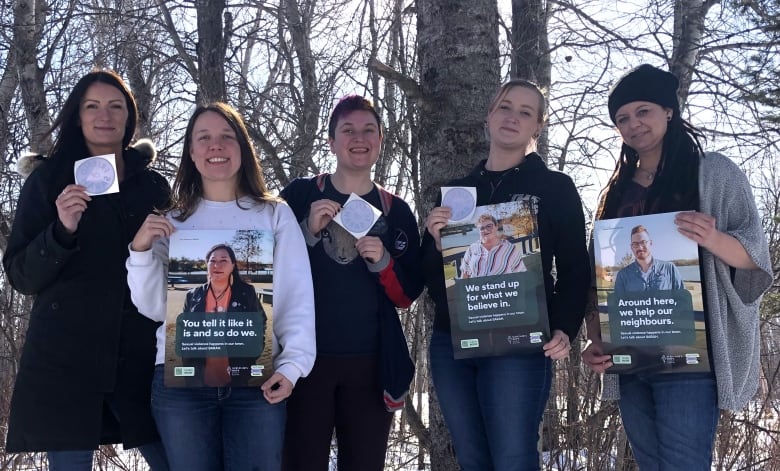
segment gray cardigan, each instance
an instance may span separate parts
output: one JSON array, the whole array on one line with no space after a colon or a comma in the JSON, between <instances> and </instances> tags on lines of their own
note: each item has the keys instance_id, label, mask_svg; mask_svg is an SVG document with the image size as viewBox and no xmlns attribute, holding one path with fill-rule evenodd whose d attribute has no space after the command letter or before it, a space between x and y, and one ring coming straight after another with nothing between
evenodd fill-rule
<instances>
[{"instance_id":1,"label":"gray cardigan","mask_svg":"<svg viewBox=\"0 0 780 471\"><path fill-rule=\"evenodd\" d=\"M707 250L702 248L700 264L705 285L709 334L718 393L718 404L720 409L741 410L756 393L759 377L760 335L758 310L762 295L771 285L773 280L770 257L767 242L749 182L744 174L732 160L718 153L707 153L700 163L699 178L700 211L716 218L717 229L734 237L741 243L758 268L753 270L735 269L733 279L730 267ZM601 394L602 400L615 400L619 398L618 375L604 374Z\"/></svg>"}]
</instances>

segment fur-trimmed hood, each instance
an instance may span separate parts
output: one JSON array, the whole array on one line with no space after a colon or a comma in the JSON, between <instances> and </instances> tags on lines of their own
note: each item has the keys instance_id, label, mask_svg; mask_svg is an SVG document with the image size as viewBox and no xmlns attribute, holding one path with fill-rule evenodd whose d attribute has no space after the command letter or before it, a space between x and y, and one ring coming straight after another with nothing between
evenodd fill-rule
<instances>
[{"instance_id":1,"label":"fur-trimmed hood","mask_svg":"<svg viewBox=\"0 0 780 471\"><path fill-rule=\"evenodd\" d=\"M16 167L16 171L25 179L42 163L47 159L46 155L33 153L26 153L19 157ZM128 148L135 150L142 159L145 166L149 166L156 160L157 154L156 148L153 142L147 138L142 138L133 144Z\"/></svg>"}]
</instances>

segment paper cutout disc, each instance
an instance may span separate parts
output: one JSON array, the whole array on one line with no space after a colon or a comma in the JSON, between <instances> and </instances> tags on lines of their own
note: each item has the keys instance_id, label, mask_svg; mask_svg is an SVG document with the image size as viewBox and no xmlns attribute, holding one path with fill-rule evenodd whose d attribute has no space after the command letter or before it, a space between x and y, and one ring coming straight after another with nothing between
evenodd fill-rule
<instances>
[{"instance_id":1,"label":"paper cutout disc","mask_svg":"<svg viewBox=\"0 0 780 471\"><path fill-rule=\"evenodd\" d=\"M443 198L441 205L446 207L450 207L452 211L451 221L460 221L470 216L473 212L476 206L476 202L472 194L465 189L456 187L447 191Z\"/></svg>"},{"instance_id":2,"label":"paper cutout disc","mask_svg":"<svg viewBox=\"0 0 780 471\"><path fill-rule=\"evenodd\" d=\"M101 194L106 192L113 184L115 180L115 174L113 166L107 159L100 157L94 157L84 161L76 170L75 175L76 183L85 186L88 193L95 194Z\"/></svg>"},{"instance_id":3,"label":"paper cutout disc","mask_svg":"<svg viewBox=\"0 0 780 471\"><path fill-rule=\"evenodd\" d=\"M369 203L360 199L354 199L344 204L340 213L341 221L345 229L353 233L360 233L367 232L371 227L374 220L374 214Z\"/></svg>"}]
</instances>

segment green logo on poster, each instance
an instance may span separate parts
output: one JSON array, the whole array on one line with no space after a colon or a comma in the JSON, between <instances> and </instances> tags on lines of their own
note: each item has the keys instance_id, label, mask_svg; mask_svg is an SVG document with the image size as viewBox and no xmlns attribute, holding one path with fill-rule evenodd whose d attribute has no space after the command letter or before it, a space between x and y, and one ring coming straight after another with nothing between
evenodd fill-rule
<instances>
[{"instance_id":1,"label":"green logo on poster","mask_svg":"<svg viewBox=\"0 0 780 471\"><path fill-rule=\"evenodd\" d=\"M631 355L613 355L612 360L614 365L628 365L632 364L632 362Z\"/></svg>"},{"instance_id":2,"label":"green logo on poster","mask_svg":"<svg viewBox=\"0 0 780 471\"><path fill-rule=\"evenodd\" d=\"M179 377L194 377L195 375L195 368L193 367L175 367L174 372L174 376Z\"/></svg>"}]
</instances>

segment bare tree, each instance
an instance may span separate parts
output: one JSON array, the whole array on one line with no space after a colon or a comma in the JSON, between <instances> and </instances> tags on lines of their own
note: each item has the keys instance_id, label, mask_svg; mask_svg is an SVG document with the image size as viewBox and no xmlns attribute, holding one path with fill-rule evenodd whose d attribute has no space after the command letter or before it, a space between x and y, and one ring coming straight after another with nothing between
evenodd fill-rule
<instances>
[{"instance_id":1,"label":"bare tree","mask_svg":"<svg viewBox=\"0 0 780 471\"><path fill-rule=\"evenodd\" d=\"M541 0L512 0L512 23L510 43L511 47L511 76L522 78L535 82L546 92L550 90L552 65L550 57L550 48L548 40L548 22L551 11L548 2ZM544 127L538 141L538 151L544 160L548 160L548 128ZM563 170L563 166L559 165L559 170Z\"/></svg>"},{"instance_id":2,"label":"bare tree","mask_svg":"<svg viewBox=\"0 0 780 471\"><path fill-rule=\"evenodd\" d=\"M479 159L488 157L484 131L487 106L499 83L498 14L496 1L487 0L432 0L417 4L417 30L421 100L418 104L420 111L418 138L420 143L422 212L427 213L436 201L439 189L445 182L468 173ZM438 407L435 394L431 394L429 403L431 456L432 469L450 470L455 468L452 450ZM427 320L431 320L432 310L428 304L426 312Z\"/></svg>"}]
</instances>

